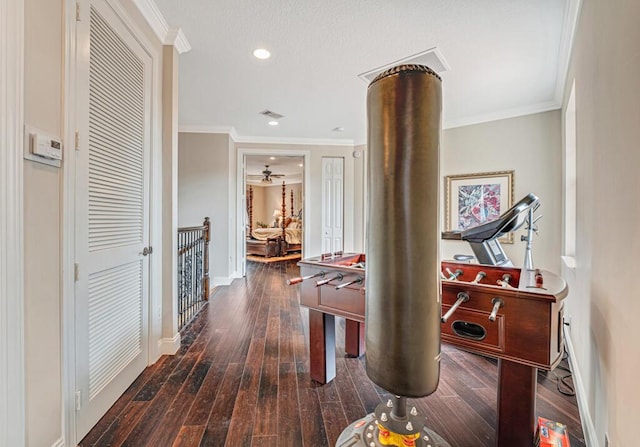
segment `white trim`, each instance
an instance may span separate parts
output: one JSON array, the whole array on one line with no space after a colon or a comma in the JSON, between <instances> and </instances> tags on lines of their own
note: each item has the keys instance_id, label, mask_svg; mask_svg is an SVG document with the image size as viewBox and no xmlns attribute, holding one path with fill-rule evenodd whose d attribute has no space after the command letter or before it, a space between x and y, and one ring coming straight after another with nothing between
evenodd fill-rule
<instances>
[{"instance_id":1,"label":"white trim","mask_svg":"<svg viewBox=\"0 0 640 447\"><path fill-rule=\"evenodd\" d=\"M235 232L234 236L238 242L236 245L236 272L244 272L245 270L239 261L244 258L242 251L245 247L244 243L240 243L242 229L240 224L244 219L243 215L244 211L238 205L241 201L241 192L245 187L245 179L242 174L242 159L248 155L269 155L303 157L304 171L303 186L304 200L303 198L304 207L308 208L311 203L310 169L311 161L311 150L301 150L297 148L287 149L252 149L237 147L236 152L236 196L235 200L236 208ZM304 259L306 250L310 248L310 240L309 219L303 216L303 242L301 255Z\"/></svg>"},{"instance_id":2,"label":"white trim","mask_svg":"<svg viewBox=\"0 0 640 447\"><path fill-rule=\"evenodd\" d=\"M163 190L162 179L162 94L162 63L163 59L162 48L157 49L155 45L146 41L141 43L152 59L151 114L151 165L150 225L149 242L153 249L153 253L150 258L149 285L149 331L148 335L149 349L148 364L154 364L161 354L157 349L157 344L153 341L160 339L162 335L162 323L163 301L162 263L165 256L164 252L162 232L163 205L162 194ZM145 34L136 27L137 32L133 35L138 36Z\"/></svg>"},{"instance_id":3,"label":"white trim","mask_svg":"<svg viewBox=\"0 0 640 447\"><path fill-rule=\"evenodd\" d=\"M181 28L171 28L168 24L165 18L153 0L133 0L135 5L161 43L165 45L170 45L175 46L180 55L191 50L191 46Z\"/></svg>"},{"instance_id":4,"label":"white trim","mask_svg":"<svg viewBox=\"0 0 640 447\"><path fill-rule=\"evenodd\" d=\"M575 272L576 268L576 258L572 256L561 256L561 261L563 265L563 266L571 271Z\"/></svg>"},{"instance_id":5,"label":"white trim","mask_svg":"<svg viewBox=\"0 0 640 447\"><path fill-rule=\"evenodd\" d=\"M239 136L236 140L237 143L277 144L288 145L311 145L334 146L354 146L354 140L350 139L330 139L308 138L282 138L276 137L254 136L249 137Z\"/></svg>"},{"instance_id":6,"label":"white trim","mask_svg":"<svg viewBox=\"0 0 640 447\"><path fill-rule=\"evenodd\" d=\"M589 406L587 400L587 395L583 380L578 365L573 361L576 357L570 333L568 326L564 326L565 342L569 356L569 361L575 387L581 422L585 437L586 447L599 447L597 433L591 416L589 410Z\"/></svg>"},{"instance_id":7,"label":"white trim","mask_svg":"<svg viewBox=\"0 0 640 447\"><path fill-rule=\"evenodd\" d=\"M180 347L181 341L181 337L179 332L169 339L169 337L163 338L158 341L158 351L163 355L173 355L177 352Z\"/></svg>"},{"instance_id":8,"label":"white trim","mask_svg":"<svg viewBox=\"0 0 640 447\"><path fill-rule=\"evenodd\" d=\"M234 128L230 126L215 126L193 125L179 125L178 129L180 133L202 133L223 134L227 134L231 135L234 139L237 138L237 134Z\"/></svg>"},{"instance_id":9,"label":"white trim","mask_svg":"<svg viewBox=\"0 0 640 447\"><path fill-rule=\"evenodd\" d=\"M61 324L62 374L62 431L64 439L69 441L70 445L75 444L76 422L75 399L76 382L75 371L76 364L75 349L75 285L74 274L75 252L75 190L76 168L76 150L68 143L62 170L62 213L61 258L62 320ZM76 121L76 71L77 67L76 50L76 0L65 0L64 5L64 108L63 112L64 130L64 138L66 142L75 141Z\"/></svg>"},{"instance_id":10,"label":"white trim","mask_svg":"<svg viewBox=\"0 0 640 447\"><path fill-rule=\"evenodd\" d=\"M213 277L212 280L213 287L211 288L218 286L227 286L231 284L233 280L237 278L234 273L234 276L224 277Z\"/></svg>"},{"instance_id":11,"label":"white trim","mask_svg":"<svg viewBox=\"0 0 640 447\"><path fill-rule=\"evenodd\" d=\"M0 4L0 95L0 207L0 292L0 396L0 445L13 446L25 445L26 434L25 415L24 292L23 195L23 175L24 33L24 2L20 0L3 0Z\"/></svg>"},{"instance_id":12,"label":"white trim","mask_svg":"<svg viewBox=\"0 0 640 447\"><path fill-rule=\"evenodd\" d=\"M172 28L168 30L167 35L163 42L166 45L174 46L179 54L182 54L190 51L192 48L188 40L183 32L182 28Z\"/></svg>"},{"instance_id":13,"label":"white trim","mask_svg":"<svg viewBox=\"0 0 640 447\"><path fill-rule=\"evenodd\" d=\"M133 0L133 2L140 12L150 27L161 42L164 42L167 36L169 29L169 25L161 12L153 0Z\"/></svg>"},{"instance_id":14,"label":"white trim","mask_svg":"<svg viewBox=\"0 0 640 447\"><path fill-rule=\"evenodd\" d=\"M65 445L64 438L60 438L54 442L51 447L65 447Z\"/></svg>"},{"instance_id":15,"label":"white trim","mask_svg":"<svg viewBox=\"0 0 640 447\"><path fill-rule=\"evenodd\" d=\"M239 264L239 260L236 256L241 252L236 247L240 245L244 246L241 240L242 233L235 229L239 228L244 219L238 220L240 206L237 198L240 191L237 190L237 183L234 179L234 173L239 169L237 165L238 161L235 154L235 143L228 135L227 139L228 163L228 207L229 213L228 226L228 238L227 242L228 258L226 271L230 277L235 277L237 273L237 267Z\"/></svg>"},{"instance_id":16,"label":"white trim","mask_svg":"<svg viewBox=\"0 0 640 447\"><path fill-rule=\"evenodd\" d=\"M459 119L444 121L443 124L443 129L448 129L506 119L561 109L562 105L560 101L553 100L544 102L500 111L460 118Z\"/></svg>"},{"instance_id":17,"label":"white trim","mask_svg":"<svg viewBox=\"0 0 640 447\"><path fill-rule=\"evenodd\" d=\"M582 5L582 0L569 0L565 7L558 58L558 68L554 93L554 100L562 104L563 100L565 85L575 38L580 10Z\"/></svg>"},{"instance_id":18,"label":"white trim","mask_svg":"<svg viewBox=\"0 0 640 447\"><path fill-rule=\"evenodd\" d=\"M238 135L234 127L230 126L185 125L179 125L179 132L184 133L200 133L229 134L236 143L276 144L287 145L312 145L335 146L354 146L354 141L351 139L328 139L306 138L286 138L258 136L242 136Z\"/></svg>"}]
</instances>

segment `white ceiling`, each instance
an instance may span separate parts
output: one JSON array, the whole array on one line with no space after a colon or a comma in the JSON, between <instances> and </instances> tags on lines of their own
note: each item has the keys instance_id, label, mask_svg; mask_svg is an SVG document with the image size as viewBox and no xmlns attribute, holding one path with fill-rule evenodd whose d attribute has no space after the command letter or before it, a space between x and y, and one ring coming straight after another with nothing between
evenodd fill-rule
<instances>
[{"instance_id":1,"label":"white ceiling","mask_svg":"<svg viewBox=\"0 0 640 447\"><path fill-rule=\"evenodd\" d=\"M366 142L366 84L357 75L434 47L441 53L449 69L441 74L443 83L443 123L446 128L558 108L566 66L572 24L568 12L575 0L189 0L154 0L171 27L181 27L193 50L180 56L179 122L182 130L235 130L240 140L259 141L335 140L360 144ZM269 119L258 113L266 109L285 115L278 126L268 126ZM273 57L264 61L253 58L252 51L258 47L269 48ZM344 132L331 131L343 126Z\"/></svg>"}]
</instances>

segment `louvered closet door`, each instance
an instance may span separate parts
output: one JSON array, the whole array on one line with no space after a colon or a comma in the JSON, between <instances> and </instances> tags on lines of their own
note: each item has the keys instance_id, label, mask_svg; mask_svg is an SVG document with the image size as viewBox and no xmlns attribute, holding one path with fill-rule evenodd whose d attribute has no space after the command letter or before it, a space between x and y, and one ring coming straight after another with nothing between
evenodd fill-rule
<instances>
[{"instance_id":1,"label":"louvered closet door","mask_svg":"<svg viewBox=\"0 0 640 447\"><path fill-rule=\"evenodd\" d=\"M142 254L149 241L149 176L151 60L106 0L81 2L81 20L78 24L79 84L78 98L80 146L77 155L77 184L76 257L80 268L76 289L76 325L77 441L84 436L147 365L148 337L147 333L149 257Z\"/></svg>"}]
</instances>

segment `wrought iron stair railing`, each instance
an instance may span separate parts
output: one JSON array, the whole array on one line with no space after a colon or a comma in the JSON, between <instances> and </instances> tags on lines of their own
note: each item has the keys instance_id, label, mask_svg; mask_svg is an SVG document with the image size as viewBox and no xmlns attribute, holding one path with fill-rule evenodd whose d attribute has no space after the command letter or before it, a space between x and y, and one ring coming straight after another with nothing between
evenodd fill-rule
<instances>
[{"instance_id":1,"label":"wrought iron stair railing","mask_svg":"<svg viewBox=\"0 0 640 447\"><path fill-rule=\"evenodd\" d=\"M179 330L186 326L200 310L208 299L210 290L209 263L210 221L207 216L202 226L178 228L178 326Z\"/></svg>"}]
</instances>

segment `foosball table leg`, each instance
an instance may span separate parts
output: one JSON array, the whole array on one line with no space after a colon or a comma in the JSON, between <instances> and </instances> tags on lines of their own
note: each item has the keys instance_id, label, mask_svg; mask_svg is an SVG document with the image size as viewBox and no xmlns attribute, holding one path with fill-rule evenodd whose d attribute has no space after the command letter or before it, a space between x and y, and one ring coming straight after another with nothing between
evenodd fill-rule
<instances>
[{"instance_id":1,"label":"foosball table leg","mask_svg":"<svg viewBox=\"0 0 640 447\"><path fill-rule=\"evenodd\" d=\"M535 425L535 413L536 383L537 368L505 360L499 360L498 396L497 409L498 422L496 443L496 447L531 447L534 441Z\"/></svg>"},{"instance_id":2,"label":"foosball table leg","mask_svg":"<svg viewBox=\"0 0 640 447\"><path fill-rule=\"evenodd\" d=\"M354 357L359 357L364 354L365 347L364 342L365 337L364 324L353 320L345 319L345 351L347 355Z\"/></svg>"},{"instance_id":3,"label":"foosball table leg","mask_svg":"<svg viewBox=\"0 0 640 447\"><path fill-rule=\"evenodd\" d=\"M311 309L309 309L309 329L310 351L310 371L311 379L322 384L327 383L333 379L336 375L335 334L335 316Z\"/></svg>"}]
</instances>

